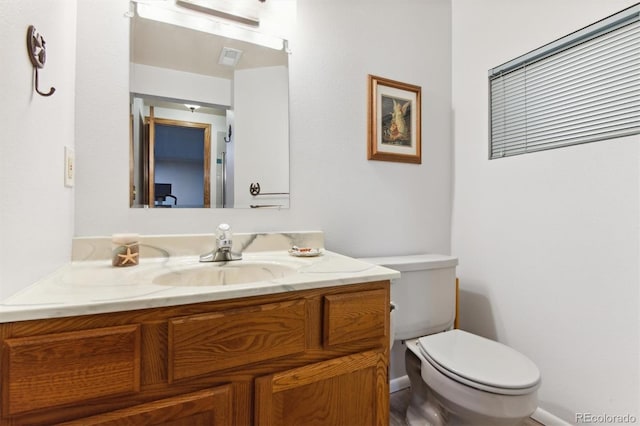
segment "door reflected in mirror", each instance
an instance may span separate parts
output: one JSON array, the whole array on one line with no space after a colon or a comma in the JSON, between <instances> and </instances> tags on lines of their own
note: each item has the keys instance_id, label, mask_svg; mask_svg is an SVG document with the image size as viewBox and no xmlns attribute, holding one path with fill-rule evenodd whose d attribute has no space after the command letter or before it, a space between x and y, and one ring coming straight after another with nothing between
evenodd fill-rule
<instances>
[{"instance_id":1,"label":"door reflected in mirror","mask_svg":"<svg viewBox=\"0 0 640 426\"><path fill-rule=\"evenodd\" d=\"M169 120L157 118L154 121L155 134L154 141L150 146L151 157L150 180L154 182L154 207L210 207L210 163L211 155L210 124L189 121Z\"/></svg>"},{"instance_id":2,"label":"door reflected in mirror","mask_svg":"<svg viewBox=\"0 0 640 426\"><path fill-rule=\"evenodd\" d=\"M154 208L289 208L289 131L288 52L277 50L171 24L143 18L137 12L131 20L130 61L130 206ZM261 192L249 191L257 185Z\"/></svg>"},{"instance_id":3,"label":"door reflected in mirror","mask_svg":"<svg viewBox=\"0 0 640 426\"><path fill-rule=\"evenodd\" d=\"M133 204L146 205L158 208L183 208L224 207L224 187L228 182L222 161L231 147L225 141L226 134L220 132L212 137L212 128L224 128L225 124L224 110L209 108L198 108L181 104L138 97L133 97L132 106L138 118L134 124L134 130L132 140L132 172L134 185L145 190L133 195ZM215 148L212 152L212 141ZM213 191L214 199L210 199Z\"/></svg>"}]
</instances>

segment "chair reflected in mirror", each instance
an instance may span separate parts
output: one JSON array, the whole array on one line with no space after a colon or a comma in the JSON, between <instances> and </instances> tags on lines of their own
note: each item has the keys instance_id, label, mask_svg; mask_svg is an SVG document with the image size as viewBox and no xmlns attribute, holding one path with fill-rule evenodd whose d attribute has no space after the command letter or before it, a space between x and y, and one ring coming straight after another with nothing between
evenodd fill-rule
<instances>
[{"instance_id":1,"label":"chair reflected in mirror","mask_svg":"<svg viewBox=\"0 0 640 426\"><path fill-rule=\"evenodd\" d=\"M167 198L173 198L173 206L177 206L177 197L172 194L172 184L168 183L154 183L155 202L154 203L155 207L166 208L171 208L172 206L171 204L167 204Z\"/></svg>"}]
</instances>

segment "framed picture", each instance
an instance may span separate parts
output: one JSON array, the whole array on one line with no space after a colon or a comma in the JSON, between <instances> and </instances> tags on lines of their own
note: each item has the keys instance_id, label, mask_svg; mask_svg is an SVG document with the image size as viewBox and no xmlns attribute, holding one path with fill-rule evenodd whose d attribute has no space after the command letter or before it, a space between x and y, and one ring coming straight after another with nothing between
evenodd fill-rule
<instances>
[{"instance_id":1,"label":"framed picture","mask_svg":"<svg viewBox=\"0 0 640 426\"><path fill-rule=\"evenodd\" d=\"M368 75L368 160L374 160L403 162L421 164L421 87L376 76Z\"/></svg>"}]
</instances>

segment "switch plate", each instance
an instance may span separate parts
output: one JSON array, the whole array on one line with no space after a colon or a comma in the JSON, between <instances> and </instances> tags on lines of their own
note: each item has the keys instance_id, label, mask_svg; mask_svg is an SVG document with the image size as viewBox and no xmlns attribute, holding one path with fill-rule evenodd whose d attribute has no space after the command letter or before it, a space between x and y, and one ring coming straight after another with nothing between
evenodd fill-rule
<instances>
[{"instance_id":1,"label":"switch plate","mask_svg":"<svg viewBox=\"0 0 640 426\"><path fill-rule=\"evenodd\" d=\"M75 166L74 151L65 145L64 150L64 183L65 187L73 187L75 178Z\"/></svg>"}]
</instances>

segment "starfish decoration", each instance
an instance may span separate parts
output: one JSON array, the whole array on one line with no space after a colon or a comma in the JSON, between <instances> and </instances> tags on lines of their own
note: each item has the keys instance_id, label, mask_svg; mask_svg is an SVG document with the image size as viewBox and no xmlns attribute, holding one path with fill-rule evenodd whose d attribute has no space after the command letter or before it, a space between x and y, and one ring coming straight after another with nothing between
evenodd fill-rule
<instances>
[{"instance_id":1,"label":"starfish decoration","mask_svg":"<svg viewBox=\"0 0 640 426\"><path fill-rule=\"evenodd\" d=\"M135 252L136 253L132 253L131 248L127 246L126 248L127 250L126 254L118 254L118 257L121 258L121 264L124 265L130 262L131 264L135 264L137 263L136 259L139 255L139 253Z\"/></svg>"}]
</instances>

